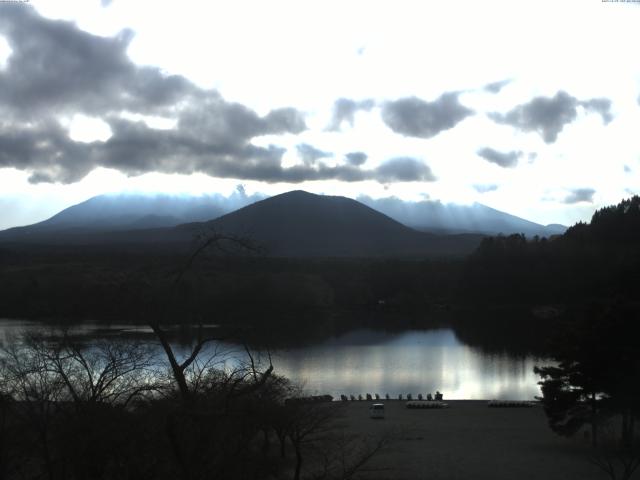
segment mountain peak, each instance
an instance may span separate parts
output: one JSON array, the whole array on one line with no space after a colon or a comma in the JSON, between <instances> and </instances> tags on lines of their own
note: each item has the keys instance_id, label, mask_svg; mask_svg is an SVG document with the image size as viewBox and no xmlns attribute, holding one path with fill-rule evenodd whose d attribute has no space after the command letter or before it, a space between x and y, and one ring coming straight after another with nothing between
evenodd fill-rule
<instances>
[{"instance_id":1,"label":"mountain peak","mask_svg":"<svg viewBox=\"0 0 640 480\"><path fill-rule=\"evenodd\" d=\"M367 197L352 198L311 193L303 190L294 190L264 199L259 195L246 196L244 192L225 197L217 194L202 196L141 195L129 194L94 197L59 213L48 220L31 226L13 229L0 233L0 241L25 241L45 243L53 239L57 242L125 242L140 243L145 236L144 229L167 229L153 232L154 242L182 242L193 237L195 230L204 228L251 238L262 244L274 255L293 256L406 256L418 257L435 254L468 253L479 240L476 234L465 239L458 235L445 238L434 233L520 233L549 235L563 232L562 226L545 227L482 205L446 205L434 201L406 202L394 197L373 200ZM117 232L112 237L106 232Z\"/></svg>"},{"instance_id":2,"label":"mountain peak","mask_svg":"<svg viewBox=\"0 0 640 480\"><path fill-rule=\"evenodd\" d=\"M274 256L311 257L367 257L389 256L420 257L470 253L479 241L479 237L457 238L444 241L442 237L414 230L384 214L348 197L321 195L295 190L260 201L207 223L216 232L247 237L264 247L267 253Z\"/></svg>"}]
</instances>

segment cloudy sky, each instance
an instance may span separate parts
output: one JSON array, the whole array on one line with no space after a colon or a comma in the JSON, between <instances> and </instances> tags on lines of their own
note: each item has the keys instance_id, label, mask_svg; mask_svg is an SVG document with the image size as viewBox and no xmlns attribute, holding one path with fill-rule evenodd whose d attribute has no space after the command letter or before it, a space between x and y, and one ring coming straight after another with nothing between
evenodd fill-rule
<instances>
[{"instance_id":1,"label":"cloudy sky","mask_svg":"<svg viewBox=\"0 0 640 480\"><path fill-rule=\"evenodd\" d=\"M72 204L102 193L125 191L229 194L242 184L247 193L275 194L298 188L319 193L464 203L478 202L544 224L588 220L595 209L640 192L640 63L636 57L640 38L640 3L596 0L468 1L258 1L33 0L0 3L0 228L39 221Z\"/></svg>"}]
</instances>

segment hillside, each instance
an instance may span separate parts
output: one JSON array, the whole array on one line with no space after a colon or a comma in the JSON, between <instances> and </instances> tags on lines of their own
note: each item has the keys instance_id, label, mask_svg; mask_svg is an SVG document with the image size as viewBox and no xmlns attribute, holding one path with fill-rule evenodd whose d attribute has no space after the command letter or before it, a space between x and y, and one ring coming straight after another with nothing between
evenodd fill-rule
<instances>
[{"instance_id":1,"label":"hillside","mask_svg":"<svg viewBox=\"0 0 640 480\"><path fill-rule=\"evenodd\" d=\"M269 256L294 257L408 257L412 258L467 255L476 248L483 236L477 234L439 235L416 231L352 199L341 197L317 195L299 191L293 191L262 200L208 222L192 222L172 227L163 226L162 221L170 221L162 216L145 215L136 219L137 225L108 223L115 216L97 215L88 224L72 207L42 224L0 232L0 242L20 247L32 245L56 245L60 247L81 246L103 249L137 251L167 251L186 253L194 248L194 238L216 232L249 238ZM81 204L77 209L82 214L88 205ZM103 208L108 213L114 209Z\"/></svg>"},{"instance_id":2,"label":"hillside","mask_svg":"<svg viewBox=\"0 0 640 480\"><path fill-rule=\"evenodd\" d=\"M638 300L636 286L640 280L640 197L636 196L596 211L589 223L581 222L569 228L566 233L549 240L541 239L530 241L519 235L484 238L478 249L469 259L465 282L467 295L485 302L492 301L496 303L516 302L557 303L592 301L614 297L620 300L624 298Z\"/></svg>"},{"instance_id":3,"label":"hillside","mask_svg":"<svg viewBox=\"0 0 640 480\"><path fill-rule=\"evenodd\" d=\"M358 200L406 225L421 231L448 233L455 233L472 232L492 235L501 234L522 233L528 236L550 236L564 233L566 227L557 224L543 225L476 203L470 205L448 204L433 200L425 200L417 202L407 202L393 197L389 198L373 199L369 197L361 196Z\"/></svg>"},{"instance_id":4,"label":"hillside","mask_svg":"<svg viewBox=\"0 0 640 480\"><path fill-rule=\"evenodd\" d=\"M241 188L228 196L216 194L198 196L155 194L151 195L133 194L100 195L65 209L50 218L32 225L11 228L0 232L0 242L13 241L17 242L64 243L71 236L90 237L97 233L140 230L154 228L171 227L186 223L209 221L266 198L263 194L246 195ZM477 233L492 235L498 234L523 233L528 236L549 236L563 233L567 227L560 225L544 226L479 204L467 205L446 204L436 201L409 202L392 197L377 199L361 196L356 200L408 227L424 232L444 234ZM79 243L81 239L77 238L71 242Z\"/></svg>"},{"instance_id":5,"label":"hillside","mask_svg":"<svg viewBox=\"0 0 640 480\"><path fill-rule=\"evenodd\" d=\"M64 209L50 218L32 225L12 228L0 232L0 240L10 240L21 241L33 237L44 241L62 236L121 230L132 230L174 226L190 222L208 221L262 198L258 195L249 197L241 193L236 192L228 197L219 194L198 196L184 195L169 195L159 194L153 195L133 194L101 195Z\"/></svg>"},{"instance_id":6,"label":"hillside","mask_svg":"<svg viewBox=\"0 0 640 480\"><path fill-rule=\"evenodd\" d=\"M469 253L478 245L481 235L457 235L443 236L416 231L354 200L345 197L316 195L301 191L292 191L253 204L204 224L177 227L184 230L203 228L250 238L263 246L268 254L278 256L416 256L463 255Z\"/></svg>"}]
</instances>

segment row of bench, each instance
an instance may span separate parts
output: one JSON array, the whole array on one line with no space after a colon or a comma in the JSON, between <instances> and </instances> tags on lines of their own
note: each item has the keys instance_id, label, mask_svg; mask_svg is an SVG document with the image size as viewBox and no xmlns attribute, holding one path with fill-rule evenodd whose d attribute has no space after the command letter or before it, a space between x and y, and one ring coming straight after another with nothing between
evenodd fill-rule
<instances>
[{"instance_id":1,"label":"row of bench","mask_svg":"<svg viewBox=\"0 0 640 480\"><path fill-rule=\"evenodd\" d=\"M352 395L340 395L341 401L361 401L365 400L369 401L376 400L382 400L383 398L378 394L372 395L367 393L364 398L361 394L356 396ZM436 392L435 396L428 394L424 398L422 394L418 394L417 400L422 401L443 401L443 396L440 392ZM414 400L412 394L407 394L406 400L410 401ZM390 400L392 399L389 394L386 394L384 398L386 400ZM399 394L397 398L399 400L405 399L402 394Z\"/></svg>"},{"instance_id":2,"label":"row of bench","mask_svg":"<svg viewBox=\"0 0 640 480\"><path fill-rule=\"evenodd\" d=\"M492 400L488 402L488 407L493 408L529 408L538 404L530 401L520 401L498 400Z\"/></svg>"},{"instance_id":3,"label":"row of bench","mask_svg":"<svg viewBox=\"0 0 640 480\"><path fill-rule=\"evenodd\" d=\"M427 401L421 400L423 401L417 400L419 401L406 401L405 407L411 409L432 409L447 408L449 404L439 401Z\"/></svg>"}]
</instances>

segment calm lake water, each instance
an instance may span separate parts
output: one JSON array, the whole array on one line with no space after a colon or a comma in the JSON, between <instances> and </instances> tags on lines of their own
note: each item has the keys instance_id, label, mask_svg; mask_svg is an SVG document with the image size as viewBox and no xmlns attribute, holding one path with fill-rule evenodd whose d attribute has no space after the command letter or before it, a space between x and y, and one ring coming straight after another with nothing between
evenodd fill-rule
<instances>
[{"instance_id":1,"label":"calm lake water","mask_svg":"<svg viewBox=\"0 0 640 480\"><path fill-rule=\"evenodd\" d=\"M448 399L502 399L531 400L540 393L533 367L545 363L542 359L530 357L516 357L506 354L489 354L461 343L452 329L412 330L391 333L366 329L360 329L313 345L279 350L271 353L276 372L302 384L309 394L354 395L370 393L384 395L388 393L392 397L432 393L438 390ZM96 334L115 340L129 338L134 335L155 346L155 340L148 327L86 325L74 331L95 338ZM21 332L42 330L40 323L0 320L0 346L12 341L13 336ZM230 368L244 357L242 347L229 343L221 343L215 347L221 364ZM186 354L186 346L177 346L177 351ZM158 359L163 359L158 345ZM213 353L211 348L205 355Z\"/></svg>"}]
</instances>

